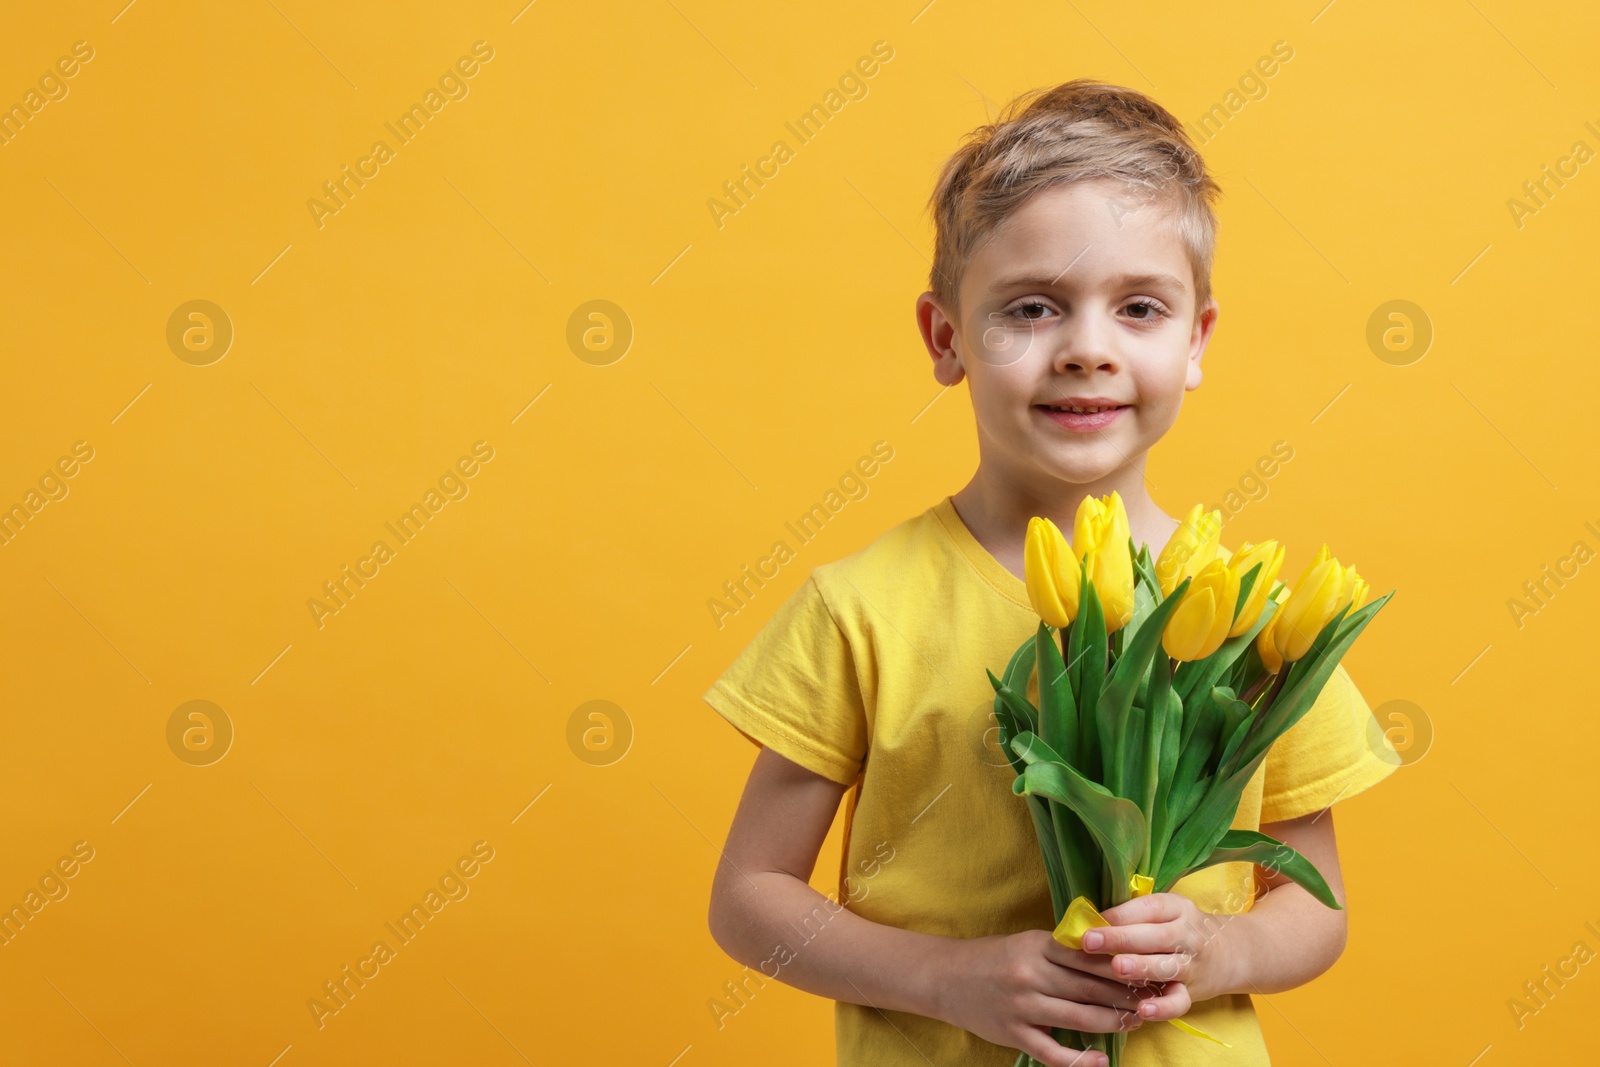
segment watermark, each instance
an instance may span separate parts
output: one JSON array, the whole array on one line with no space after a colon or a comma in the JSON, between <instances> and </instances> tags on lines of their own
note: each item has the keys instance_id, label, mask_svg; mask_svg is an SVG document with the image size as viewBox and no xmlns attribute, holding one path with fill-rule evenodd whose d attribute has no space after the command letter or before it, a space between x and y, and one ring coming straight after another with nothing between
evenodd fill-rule
<instances>
[{"instance_id":1,"label":"watermark","mask_svg":"<svg viewBox=\"0 0 1600 1067\"><path fill-rule=\"evenodd\" d=\"M1545 1010L1560 992L1565 989L1567 983L1578 976L1581 968L1597 956L1586 940L1577 940L1566 956L1557 960L1554 965L1546 964L1541 968L1538 979L1531 979L1523 983L1523 996L1508 998L1507 1007L1519 1031L1525 1028L1527 1020ZM1600 939L1600 930L1593 921L1586 921L1583 926L1591 934Z\"/></svg>"},{"instance_id":2,"label":"watermark","mask_svg":"<svg viewBox=\"0 0 1600 1067\"><path fill-rule=\"evenodd\" d=\"M1028 301L1010 308L1008 299L983 294L974 302L959 335L969 349L968 353L959 353L996 368L1008 367L1020 361L1030 352L1036 336L1037 317L1022 313L1028 309L1044 306L1039 301ZM1071 269L1075 259L1052 280L1052 284Z\"/></svg>"},{"instance_id":3,"label":"watermark","mask_svg":"<svg viewBox=\"0 0 1600 1067\"><path fill-rule=\"evenodd\" d=\"M231 319L220 306L209 300L195 299L182 304L172 312L167 323L166 336L169 349L181 360L193 366L208 366L221 360L229 351L234 335Z\"/></svg>"},{"instance_id":4,"label":"watermark","mask_svg":"<svg viewBox=\"0 0 1600 1067\"><path fill-rule=\"evenodd\" d=\"M410 544L449 502L464 500L470 493L469 481L495 456L495 450L485 439L473 443L470 455L463 455L437 479L436 488L429 488L418 503L412 505L393 521L385 521L384 526L398 542L395 548L382 538L374 542L368 554L357 559L354 565L345 564L339 576L323 583L324 598L312 597L305 602L317 630L325 628L325 620L346 608L359 591L382 572L382 568L397 557L398 548Z\"/></svg>"},{"instance_id":5,"label":"watermark","mask_svg":"<svg viewBox=\"0 0 1600 1067\"><path fill-rule=\"evenodd\" d=\"M73 844L72 852L59 858L37 881L38 889L30 888L19 903L15 903L4 913L0 915L0 947L8 946L28 924L32 923L49 903L62 901L71 893L68 881L80 873L81 867L94 859L96 850L86 841L79 841Z\"/></svg>"},{"instance_id":6,"label":"watermark","mask_svg":"<svg viewBox=\"0 0 1600 1067\"><path fill-rule=\"evenodd\" d=\"M566 337L569 350L582 361L594 366L608 366L621 360L628 352L634 336L632 321L624 309L609 300L597 299L582 304L573 311L567 323Z\"/></svg>"},{"instance_id":7,"label":"watermark","mask_svg":"<svg viewBox=\"0 0 1600 1067\"><path fill-rule=\"evenodd\" d=\"M415 102L397 118L383 124L396 141L396 146L381 138L373 142L368 154L357 159L354 168L346 163L338 176L323 183L325 199L309 198L306 204L317 230L325 228L325 219L342 211L367 184L381 173L382 167L397 157L398 149L410 143L450 102L464 100L470 93L469 80L478 74L482 65L492 61L495 55L494 48L481 39L473 44L469 55L462 56L437 79L437 87L430 87L419 102Z\"/></svg>"},{"instance_id":8,"label":"watermark","mask_svg":"<svg viewBox=\"0 0 1600 1067\"><path fill-rule=\"evenodd\" d=\"M1570 147L1568 154L1557 159L1554 165L1544 164L1538 177L1524 181L1522 191L1526 199L1514 196L1507 199L1506 206L1516 229L1523 230L1526 219L1541 212L1565 186L1581 172L1581 167L1595 157L1595 151L1585 140L1576 140ZM1584 122L1584 128L1593 136L1600 139L1600 131L1592 120Z\"/></svg>"},{"instance_id":9,"label":"watermark","mask_svg":"<svg viewBox=\"0 0 1600 1067\"><path fill-rule=\"evenodd\" d=\"M1265 99L1271 89L1266 82L1280 72L1281 64L1286 64L1294 58L1294 49L1284 39L1274 42L1269 54L1262 55L1237 81L1237 88L1230 88L1220 102L1212 106L1194 125L1198 142L1203 145L1208 143L1251 102Z\"/></svg>"},{"instance_id":10,"label":"watermark","mask_svg":"<svg viewBox=\"0 0 1600 1067\"><path fill-rule=\"evenodd\" d=\"M70 453L62 456L37 480L37 487L26 491L21 500L0 513L0 546L8 546L49 503L65 499L71 490L68 481L79 473L82 464L86 464L94 458L95 451L88 441L81 440L74 443Z\"/></svg>"},{"instance_id":11,"label":"watermark","mask_svg":"<svg viewBox=\"0 0 1600 1067\"><path fill-rule=\"evenodd\" d=\"M570 715L565 729L568 747L579 760L592 766L608 766L619 762L630 750L634 734L632 722L625 710L615 703L602 699L594 699L579 705Z\"/></svg>"},{"instance_id":12,"label":"watermark","mask_svg":"<svg viewBox=\"0 0 1600 1067\"><path fill-rule=\"evenodd\" d=\"M893 47L882 40L873 43L870 55L863 55L838 78L835 88L830 88L819 103L815 103L795 120L785 122L784 127L800 148L811 142L850 102L864 100L870 92L869 82L895 55ZM707 199L706 206L718 231L723 229L727 219L741 212L769 182L777 177L782 167L797 157L797 149L786 140L780 139L773 142L766 155L742 166L738 176L723 183L721 194Z\"/></svg>"},{"instance_id":13,"label":"watermark","mask_svg":"<svg viewBox=\"0 0 1600 1067\"><path fill-rule=\"evenodd\" d=\"M8 146L49 103L64 100L70 93L68 81L79 73L81 64L91 62L95 55L93 47L85 39L73 43L71 54L62 56L38 78L35 88L28 89L21 100L0 113L0 146Z\"/></svg>"},{"instance_id":14,"label":"watermark","mask_svg":"<svg viewBox=\"0 0 1600 1067\"><path fill-rule=\"evenodd\" d=\"M873 443L871 454L860 457L851 468L837 479L837 488L831 488L806 511L783 525L797 543L794 547L785 539L775 540L766 554L751 564L743 565L738 576L723 582L723 596L708 597L706 606L717 630L723 629L727 619L745 609L767 582L776 578L782 567L795 558L798 549L810 543L850 502L865 499L871 491L867 481L879 473L881 466L894 459L894 449L885 439Z\"/></svg>"},{"instance_id":15,"label":"watermark","mask_svg":"<svg viewBox=\"0 0 1600 1067\"><path fill-rule=\"evenodd\" d=\"M230 749L234 734L231 719L221 707L208 700L194 699L179 705L169 716L166 729L168 748L182 761L192 766L208 766L221 760Z\"/></svg>"},{"instance_id":16,"label":"watermark","mask_svg":"<svg viewBox=\"0 0 1600 1067\"><path fill-rule=\"evenodd\" d=\"M1369 316L1366 329L1367 346L1379 360L1394 366L1406 366L1416 363L1428 353L1434 336L1434 329L1431 319L1423 308L1410 300L1394 299L1379 305Z\"/></svg>"},{"instance_id":17,"label":"watermark","mask_svg":"<svg viewBox=\"0 0 1600 1067\"><path fill-rule=\"evenodd\" d=\"M776 980L784 967L797 958L801 949L819 935L830 921L852 904L864 899L870 892L870 883L896 855L896 851L886 840L875 845L873 857L858 861L859 875L845 874L845 894L824 894L822 901L797 924L791 921L789 925L795 936L794 944L787 940L776 943L768 957L760 962L755 973L747 964L736 978L724 982L725 999L718 997L707 998L707 1007L718 1030L724 1029L727 1021L745 1009L758 991L766 985L767 980Z\"/></svg>"},{"instance_id":18,"label":"watermark","mask_svg":"<svg viewBox=\"0 0 1600 1067\"><path fill-rule=\"evenodd\" d=\"M325 1028L327 1018L346 1009L357 993L382 973L382 969L396 958L400 949L412 942L449 903L464 900L470 893L469 881L479 873L482 865L495 859L495 850L485 839L473 844L471 853L462 856L437 880L437 888L430 886L420 903L415 903L396 920L385 922L384 927L395 939L393 947L385 937L373 943L367 955L357 960L354 965L346 964L334 978L324 982L322 994L308 998L306 1003L319 1031Z\"/></svg>"},{"instance_id":19,"label":"watermark","mask_svg":"<svg viewBox=\"0 0 1600 1067\"><path fill-rule=\"evenodd\" d=\"M995 714L994 699L981 701L970 717L966 734L970 749L978 762L991 767L1010 767L1011 763L1000 746L1000 726Z\"/></svg>"},{"instance_id":20,"label":"watermark","mask_svg":"<svg viewBox=\"0 0 1600 1067\"><path fill-rule=\"evenodd\" d=\"M1596 556L1596 550L1585 540L1580 538L1574 542L1568 552L1551 563L1542 564L1538 577L1523 581L1521 597L1514 596L1507 599L1506 604L1514 624L1519 631L1525 628L1526 620L1544 610L1566 586L1568 582L1579 576L1580 568ZM1591 520L1584 523L1584 530L1600 539L1600 528Z\"/></svg>"},{"instance_id":21,"label":"watermark","mask_svg":"<svg viewBox=\"0 0 1600 1067\"><path fill-rule=\"evenodd\" d=\"M1220 503L1212 505L1211 510L1219 511L1224 522L1236 516L1250 504L1265 500L1271 492L1269 483L1295 455L1294 447L1284 439L1273 442L1270 451L1260 456L1223 495Z\"/></svg>"},{"instance_id":22,"label":"watermark","mask_svg":"<svg viewBox=\"0 0 1600 1067\"><path fill-rule=\"evenodd\" d=\"M1422 707L1408 700L1394 699L1383 703L1373 711L1367 722L1366 740L1370 751L1384 761L1397 766L1407 766L1419 761L1430 751L1434 737L1434 728L1431 718Z\"/></svg>"}]
</instances>

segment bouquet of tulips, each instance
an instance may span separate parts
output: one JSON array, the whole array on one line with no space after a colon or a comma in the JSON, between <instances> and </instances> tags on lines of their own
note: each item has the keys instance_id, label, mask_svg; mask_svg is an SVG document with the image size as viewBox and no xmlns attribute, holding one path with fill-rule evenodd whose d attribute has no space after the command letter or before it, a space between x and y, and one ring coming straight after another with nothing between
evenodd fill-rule
<instances>
[{"instance_id":1,"label":"bouquet of tulips","mask_svg":"<svg viewBox=\"0 0 1600 1067\"><path fill-rule=\"evenodd\" d=\"M1121 497L1085 498L1076 514L1071 545L1049 519L1031 518L1025 545L1025 583L1041 625L1014 653L1001 679L989 673L1002 748L1017 774L1012 790L1026 800L1043 854L1060 942L1077 949L1088 927L1108 924L1098 910L1171 887L1184 876L1213 865L1246 860L1280 871L1332 909L1340 906L1310 860L1261 832L1231 829L1243 791L1273 743L1309 710L1343 654L1394 591L1367 605L1368 583L1322 548L1281 604L1284 549L1273 541L1243 546L1226 562L1219 556L1220 514L1193 507L1157 559L1133 543ZM1117 1067L1127 1033L1087 1034L1061 1029L1054 1036L1069 1048L1103 1050ZM1179 1019L1172 1022L1186 1033L1218 1040ZM1032 677L1037 676L1037 705L1029 699ZM1034 1067L1024 1053L1016 1067Z\"/></svg>"}]
</instances>

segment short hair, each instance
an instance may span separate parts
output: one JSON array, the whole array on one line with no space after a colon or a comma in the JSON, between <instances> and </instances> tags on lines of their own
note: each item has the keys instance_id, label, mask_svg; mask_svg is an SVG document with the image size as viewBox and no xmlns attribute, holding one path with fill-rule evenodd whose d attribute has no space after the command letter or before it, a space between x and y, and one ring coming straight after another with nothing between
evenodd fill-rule
<instances>
[{"instance_id":1,"label":"short hair","mask_svg":"<svg viewBox=\"0 0 1600 1067\"><path fill-rule=\"evenodd\" d=\"M1213 204L1221 192L1180 121L1150 97L1133 89L1077 78L1052 88L1027 91L1008 103L994 123L974 129L945 164L928 203L937 228L930 278L931 287L940 304L954 313L961 276L981 241L1034 194L1056 184L1109 179L1144 201L1163 200L1186 251L1196 283L1196 316L1211 296L1210 276L1218 224Z\"/></svg>"}]
</instances>

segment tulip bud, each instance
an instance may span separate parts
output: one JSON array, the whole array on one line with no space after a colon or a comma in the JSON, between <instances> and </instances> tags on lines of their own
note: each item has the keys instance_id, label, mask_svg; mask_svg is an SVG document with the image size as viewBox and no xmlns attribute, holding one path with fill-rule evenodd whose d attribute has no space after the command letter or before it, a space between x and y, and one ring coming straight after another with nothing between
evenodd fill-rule
<instances>
[{"instance_id":1,"label":"tulip bud","mask_svg":"<svg viewBox=\"0 0 1600 1067\"><path fill-rule=\"evenodd\" d=\"M1284 662L1276 647L1274 631L1282 612L1282 605L1278 605L1274 613L1269 618L1266 624L1258 633L1255 643L1256 649L1268 673L1277 674L1282 668Z\"/></svg>"},{"instance_id":2,"label":"tulip bud","mask_svg":"<svg viewBox=\"0 0 1600 1067\"><path fill-rule=\"evenodd\" d=\"M1036 516L1029 520L1025 544L1025 583L1031 604L1046 623L1059 629L1069 626L1078 612L1080 575L1078 560L1058 528L1049 519Z\"/></svg>"},{"instance_id":3,"label":"tulip bud","mask_svg":"<svg viewBox=\"0 0 1600 1067\"><path fill-rule=\"evenodd\" d=\"M1240 581L1258 562L1262 567L1251 587L1250 593L1228 633L1229 637L1239 636L1247 631L1255 624L1268 598L1268 594L1283 563L1285 549L1275 541L1270 540L1257 546L1246 542L1231 558L1228 565Z\"/></svg>"},{"instance_id":4,"label":"tulip bud","mask_svg":"<svg viewBox=\"0 0 1600 1067\"><path fill-rule=\"evenodd\" d=\"M1182 662L1203 659L1217 651L1228 635L1238 597L1239 575L1219 559L1214 559L1193 578L1163 631L1162 644L1168 655Z\"/></svg>"},{"instance_id":5,"label":"tulip bud","mask_svg":"<svg viewBox=\"0 0 1600 1067\"><path fill-rule=\"evenodd\" d=\"M1192 507L1164 547L1154 566L1163 597L1169 595L1185 577L1192 577L1218 556L1221 525L1221 514L1219 510L1203 513L1201 504Z\"/></svg>"},{"instance_id":6,"label":"tulip bud","mask_svg":"<svg viewBox=\"0 0 1600 1067\"><path fill-rule=\"evenodd\" d=\"M1274 640L1277 651L1287 663L1297 661L1305 656L1319 633L1343 606L1353 584L1347 581L1345 570L1328 552L1325 543L1279 610L1281 615L1274 627Z\"/></svg>"},{"instance_id":7,"label":"tulip bud","mask_svg":"<svg viewBox=\"0 0 1600 1067\"><path fill-rule=\"evenodd\" d=\"M1119 492L1115 491L1103 498L1087 496L1081 501L1075 516L1073 550L1079 559L1086 562L1086 572L1102 605L1108 635L1115 632L1131 620L1134 606L1134 581L1133 562L1129 552L1129 521Z\"/></svg>"},{"instance_id":8,"label":"tulip bud","mask_svg":"<svg viewBox=\"0 0 1600 1067\"><path fill-rule=\"evenodd\" d=\"M1345 599L1341 605L1341 610L1347 607L1352 612L1358 609L1365 603L1369 588L1365 580L1358 575L1355 566L1347 567L1345 572L1349 588Z\"/></svg>"}]
</instances>

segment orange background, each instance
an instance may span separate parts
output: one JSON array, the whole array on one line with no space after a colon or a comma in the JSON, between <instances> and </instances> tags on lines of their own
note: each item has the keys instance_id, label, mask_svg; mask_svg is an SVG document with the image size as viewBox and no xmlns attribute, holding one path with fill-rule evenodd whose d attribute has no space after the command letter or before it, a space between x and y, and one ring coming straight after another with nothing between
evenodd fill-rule
<instances>
[{"instance_id":1,"label":"orange background","mask_svg":"<svg viewBox=\"0 0 1600 1067\"><path fill-rule=\"evenodd\" d=\"M924 203L941 160L1015 92L1090 74L1150 92L1188 123L1224 108L1203 149L1225 191L1215 282L1222 309L1202 388L1147 468L1154 496L1171 515L1241 487L1224 539L1283 539L1295 574L1323 539L1392 600L1346 662L1385 725L1409 728L1409 766L1337 811L1353 931L1344 958L1317 982L1259 1004L1275 1062L1545 1063L1587 1047L1600 981L1586 965L1519 1027L1507 1003L1582 942L1600 951L1592 763L1600 741L1590 688L1600 540L1591 319L1600 137L1593 12L1502 3L1248 5L1226 16L1186 5L858 3L782 7L683 0L625 4L108 3L33 6L0 37L0 103L19 102L81 40L94 52L0 149L7 212L5 389L0 390L0 507L59 492L0 547L5 750L0 905L65 886L0 949L6 1062L153 1063L829 1063L830 1003L771 983L718 1028L708 1005L739 972L706 931L709 879L754 750L698 697L804 576L966 483L977 459L966 389L941 398L912 325L932 239ZM718 628L708 604L881 439L895 456L745 609ZM480 841L494 857L334 1015L307 1006ZM481 40L494 52L335 213L307 207ZM881 40L893 53L808 144L785 131ZM216 304L234 331L227 351L168 345L168 319L192 299ZM1368 320L1390 300L1410 300L1434 333L1427 349L1370 347ZM794 155L720 227L707 202L782 139ZM382 539L395 553L321 625L306 604ZM1519 621L1508 602L1581 543L1563 584ZM442 481L454 493L406 545L385 528ZM1534 213L1507 206L1549 163L1570 176ZM569 345L573 312L597 299L615 311ZM46 876L82 840L94 855L59 883ZM445 478L478 441L493 451L468 479ZM175 711L195 699L220 709L169 734ZM1268 79L1248 76L1279 40L1294 50ZM59 482L46 476L82 440L93 454ZM1280 440L1294 452L1268 479L1250 473ZM597 699L617 706L606 724L578 710ZM836 871L837 826L815 884Z\"/></svg>"}]
</instances>

